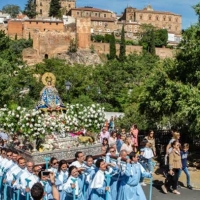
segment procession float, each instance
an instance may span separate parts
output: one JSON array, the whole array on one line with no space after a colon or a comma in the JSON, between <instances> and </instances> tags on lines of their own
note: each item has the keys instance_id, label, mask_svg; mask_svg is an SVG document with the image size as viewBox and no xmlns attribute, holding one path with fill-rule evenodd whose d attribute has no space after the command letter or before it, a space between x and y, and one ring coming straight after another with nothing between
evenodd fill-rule
<instances>
[{"instance_id":1,"label":"procession float","mask_svg":"<svg viewBox=\"0 0 200 200\"><path fill-rule=\"evenodd\" d=\"M40 93L40 99L35 108L31 110L19 106L14 109L10 109L7 105L0 109L0 120L1 128L9 135L8 144L10 148L14 148L24 157L28 160L34 161L37 164L45 163L45 159L51 157L55 157L58 159L64 159L69 160L74 159L74 156L77 151L82 151L87 155L89 154L94 156L101 154L101 144L97 142L98 133L100 130L104 122L104 109L98 104L93 104L90 106L86 107L80 104L71 105L69 104L64 104L61 99L55 86L56 79L53 73L45 73L41 79L45 86Z\"/></svg>"}]
</instances>

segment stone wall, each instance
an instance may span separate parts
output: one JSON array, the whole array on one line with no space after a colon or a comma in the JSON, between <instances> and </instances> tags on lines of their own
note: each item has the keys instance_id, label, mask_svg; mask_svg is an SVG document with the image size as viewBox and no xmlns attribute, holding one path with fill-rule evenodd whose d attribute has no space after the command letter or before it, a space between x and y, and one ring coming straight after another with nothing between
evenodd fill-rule
<instances>
[{"instance_id":1,"label":"stone wall","mask_svg":"<svg viewBox=\"0 0 200 200\"><path fill-rule=\"evenodd\" d=\"M76 23L76 29L77 35L78 45L80 49L89 49L91 45L91 19L89 18L77 18Z\"/></svg>"},{"instance_id":2,"label":"stone wall","mask_svg":"<svg viewBox=\"0 0 200 200\"><path fill-rule=\"evenodd\" d=\"M41 58L48 58L53 57L60 53L67 52L69 47L70 41L73 38L75 38L75 32L68 30L69 31L59 33L59 32L54 31L48 32L39 32L34 35L33 41L33 48L37 50L38 54Z\"/></svg>"},{"instance_id":3,"label":"stone wall","mask_svg":"<svg viewBox=\"0 0 200 200\"><path fill-rule=\"evenodd\" d=\"M173 57L175 52L174 51L174 50L167 48L156 48L156 55L157 55L161 58L171 58ZM94 46L95 51L100 54L109 54L109 44L107 43L92 43ZM126 55L128 55L128 54L136 52L137 53L141 53L142 51L142 46L137 46L127 45L126 48ZM118 56L119 54L120 45L116 44L116 50Z\"/></svg>"},{"instance_id":4,"label":"stone wall","mask_svg":"<svg viewBox=\"0 0 200 200\"><path fill-rule=\"evenodd\" d=\"M39 31L40 32L51 32L49 31L58 32L63 32L65 28L63 23L62 21L58 21L42 20L27 20L23 22L23 38L29 39L28 38L30 33L31 39L35 33Z\"/></svg>"},{"instance_id":5,"label":"stone wall","mask_svg":"<svg viewBox=\"0 0 200 200\"><path fill-rule=\"evenodd\" d=\"M16 20L10 20L8 23L7 30L8 28L7 32L8 36L12 38L16 38L15 37L16 34L18 39L23 38L23 21L19 20L18 21Z\"/></svg>"}]
</instances>

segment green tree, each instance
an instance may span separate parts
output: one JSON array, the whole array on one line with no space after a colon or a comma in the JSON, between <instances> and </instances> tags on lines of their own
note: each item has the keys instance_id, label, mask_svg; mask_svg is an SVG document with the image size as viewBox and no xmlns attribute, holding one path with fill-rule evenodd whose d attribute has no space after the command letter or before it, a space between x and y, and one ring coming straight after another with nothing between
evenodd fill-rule
<instances>
[{"instance_id":1,"label":"green tree","mask_svg":"<svg viewBox=\"0 0 200 200\"><path fill-rule=\"evenodd\" d=\"M125 38L125 34L124 25L122 26L121 37L120 46L119 59L120 61L124 61L126 57L126 47Z\"/></svg>"},{"instance_id":2,"label":"green tree","mask_svg":"<svg viewBox=\"0 0 200 200\"><path fill-rule=\"evenodd\" d=\"M20 12L20 7L17 5L11 4L7 4L9 5L5 5L2 9L3 12L10 14L12 18L16 18L16 17Z\"/></svg>"},{"instance_id":3,"label":"green tree","mask_svg":"<svg viewBox=\"0 0 200 200\"><path fill-rule=\"evenodd\" d=\"M23 13L27 15L30 19L35 18L37 14L36 9L36 5L35 0L28 0L26 6L25 4L25 8L23 12Z\"/></svg>"},{"instance_id":4,"label":"green tree","mask_svg":"<svg viewBox=\"0 0 200 200\"><path fill-rule=\"evenodd\" d=\"M152 54L153 55L155 55L155 29L152 25L148 24L143 24L141 27L141 39L139 43L143 46L143 50L148 52Z\"/></svg>"},{"instance_id":5,"label":"green tree","mask_svg":"<svg viewBox=\"0 0 200 200\"><path fill-rule=\"evenodd\" d=\"M155 38L155 46L158 47L166 46L168 41L168 31L165 29L157 29L159 30L155 30L155 36L154 34Z\"/></svg>"},{"instance_id":6,"label":"green tree","mask_svg":"<svg viewBox=\"0 0 200 200\"><path fill-rule=\"evenodd\" d=\"M61 16L61 9L60 0L51 0L50 4L49 15L51 17L55 17L60 18Z\"/></svg>"},{"instance_id":7,"label":"green tree","mask_svg":"<svg viewBox=\"0 0 200 200\"><path fill-rule=\"evenodd\" d=\"M152 30L150 33L150 37L151 37L149 45L149 53L153 55L155 55L155 32Z\"/></svg>"},{"instance_id":8,"label":"green tree","mask_svg":"<svg viewBox=\"0 0 200 200\"><path fill-rule=\"evenodd\" d=\"M198 21L200 24L200 3L197 4L193 6L193 7L195 11L197 16L198 16Z\"/></svg>"},{"instance_id":9,"label":"green tree","mask_svg":"<svg viewBox=\"0 0 200 200\"><path fill-rule=\"evenodd\" d=\"M74 53L77 52L78 48L78 43L77 39L71 39L70 42L69 49L68 49L70 53Z\"/></svg>"},{"instance_id":10,"label":"green tree","mask_svg":"<svg viewBox=\"0 0 200 200\"><path fill-rule=\"evenodd\" d=\"M111 59L115 59L116 57L116 45L114 33L112 33L110 40L110 51L109 58Z\"/></svg>"}]
</instances>

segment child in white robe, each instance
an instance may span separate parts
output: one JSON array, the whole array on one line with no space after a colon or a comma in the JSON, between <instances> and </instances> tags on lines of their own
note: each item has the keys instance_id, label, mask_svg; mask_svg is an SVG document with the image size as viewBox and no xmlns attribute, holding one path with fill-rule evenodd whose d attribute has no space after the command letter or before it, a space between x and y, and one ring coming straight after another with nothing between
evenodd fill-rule
<instances>
[{"instance_id":1,"label":"child in white robe","mask_svg":"<svg viewBox=\"0 0 200 200\"><path fill-rule=\"evenodd\" d=\"M86 161L83 166L85 168L84 172L85 176L85 180L83 189L84 199L88 200L91 192L91 183L95 175L96 171L96 167L94 165L94 161L92 155L88 155L87 157L86 155L86 160L84 161Z\"/></svg>"},{"instance_id":2,"label":"child in white robe","mask_svg":"<svg viewBox=\"0 0 200 200\"><path fill-rule=\"evenodd\" d=\"M58 178L61 183L61 184L58 188L60 195L60 199L63 200L65 199L65 192L63 190L64 185L67 181L68 177L68 164L66 160L62 160L59 162L58 171Z\"/></svg>"},{"instance_id":3,"label":"child in white robe","mask_svg":"<svg viewBox=\"0 0 200 200\"><path fill-rule=\"evenodd\" d=\"M92 200L105 200L107 194L107 200L112 200L112 198L110 192L110 188L106 179L105 174L107 169L107 165L103 159L98 159L96 162L96 167L99 169L94 178L91 184L91 190L92 188L91 194L89 199Z\"/></svg>"},{"instance_id":4,"label":"child in white robe","mask_svg":"<svg viewBox=\"0 0 200 200\"><path fill-rule=\"evenodd\" d=\"M65 200L73 200L75 196L75 198L77 200L84 200L83 193L83 187L84 183L85 175L82 173L79 174L78 168L75 166L70 166L69 169L69 174L67 182L64 184L63 189L65 192Z\"/></svg>"}]
</instances>

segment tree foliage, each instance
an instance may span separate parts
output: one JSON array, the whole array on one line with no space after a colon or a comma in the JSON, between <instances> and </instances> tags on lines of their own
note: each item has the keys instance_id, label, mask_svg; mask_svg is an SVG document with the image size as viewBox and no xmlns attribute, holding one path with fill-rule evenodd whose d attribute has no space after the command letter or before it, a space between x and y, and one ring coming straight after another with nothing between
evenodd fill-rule
<instances>
[{"instance_id":1,"label":"tree foliage","mask_svg":"<svg viewBox=\"0 0 200 200\"><path fill-rule=\"evenodd\" d=\"M155 55L155 47L158 47L167 46L168 37L168 33L166 29L157 29L153 26L150 24L143 24L141 27L141 38L139 42L140 45L142 45L144 50L152 54L153 55Z\"/></svg>"},{"instance_id":2,"label":"tree foliage","mask_svg":"<svg viewBox=\"0 0 200 200\"><path fill-rule=\"evenodd\" d=\"M124 25L122 26L121 37L120 46L119 59L120 61L124 61L126 56L126 47L125 38L125 34Z\"/></svg>"},{"instance_id":3,"label":"tree foliage","mask_svg":"<svg viewBox=\"0 0 200 200\"><path fill-rule=\"evenodd\" d=\"M110 40L110 50L109 59L115 59L116 57L116 45L114 33L112 33Z\"/></svg>"},{"instance_id":4,"label":"tree foliage","mask_svg":"<svg viewBox=\"0 0 200 200\"><path fill-rule=\"evenodd\" d=\"M60 18L61 16L61 7L60 0L51 0L50 4L49 15L51 17L55 17Z\"/></svg>"},{"instance_id":5,"label":"tree foliage","mask_svg":"<svg viewBox=\"0 0 200 200\"><path fill-rule=\"evenodd\" d=\"M36 9L36 5L35 0L28 0L26 5L25 6L23 13L27 15L30 19L35 18L37 14Z\"/></svg>"},{"instance_id":6,"label":"tree foliage","mask_svg":"<svg viewBox=\"0 0 200 200\"><path fill-rule=\"evenodd\" d=\"M20 7L17 5L12 4L8 4L8 5L3 6L2 11L6 13L11 14L9 15L13 18L17 18L16 17L20 12Z\"/></svg>"},{"instance_id":7,"label":"tree foliage","mask_svg":"<svg viewBox=\"0 0 200 200\"><path fill-rule=\"evenodd\" d=\"M200 100L199 102L200 94L200 89L199 85L200 77L200 57L199 59L200 51L200 23L196 23L198 24L193 25L184 31L182 40L179 46L176 56L174 60L169 60L169 59L159 62L158 66L152 70L151 74L145 82L143 90L139 97L139 109L141 113L145 115L147 120L150 121L157 122L157 124L163 124L164 120L166 126L166 121L171 126L176 126L180 128L184 128L184 130L188 130L194 135L200 136ZM199 7L198 3L195 7L198 17L200 14L198 9Z\"/></svg>"}]
</instances>

